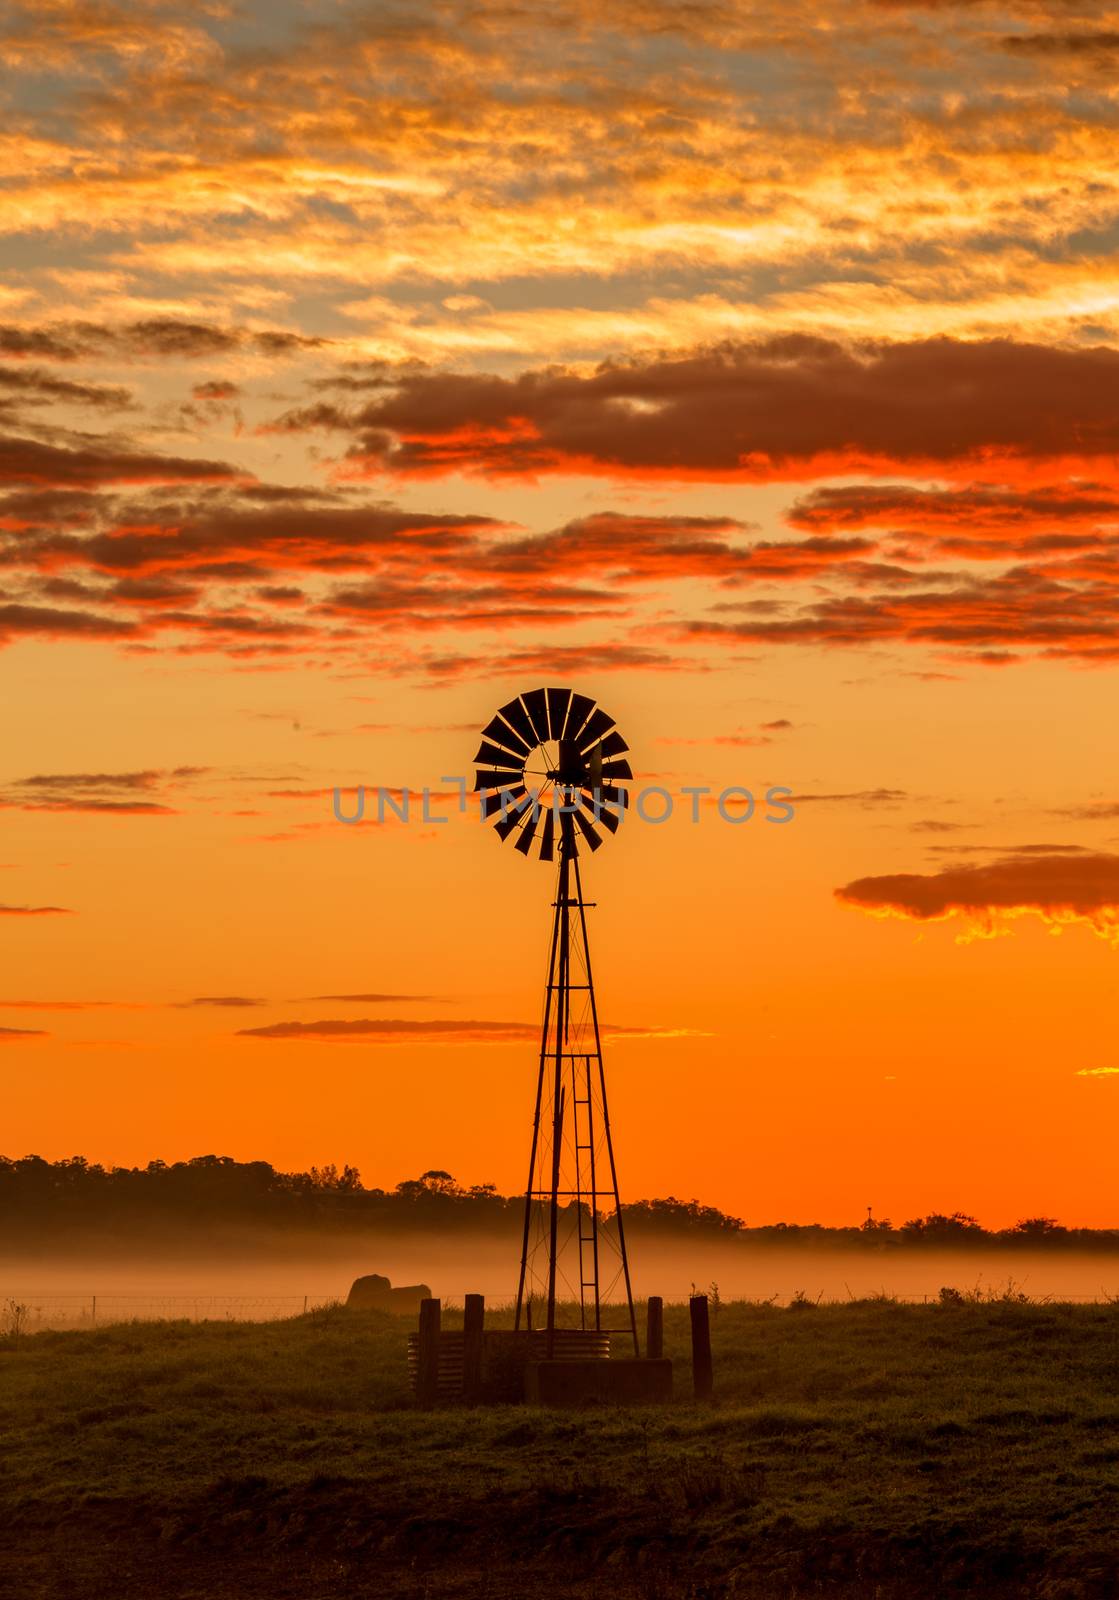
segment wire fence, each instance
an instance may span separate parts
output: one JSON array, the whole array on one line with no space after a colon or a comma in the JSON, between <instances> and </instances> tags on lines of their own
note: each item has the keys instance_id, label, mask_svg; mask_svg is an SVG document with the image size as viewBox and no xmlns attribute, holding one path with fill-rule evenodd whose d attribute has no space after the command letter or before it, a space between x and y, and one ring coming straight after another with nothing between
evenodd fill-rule
<instances>
[{"instance_id":1,"label":"wire fence","mask_svg":"<svg viewBox=\"0 0 1119 1600\"><path fill-rule=\"evenodd\" d=\"M0 1290L0 1333L7 1331L14 1318L21 1332L90 1328L129 1321L190 1321L265 1322L295 1318L338 1303L337 1295L322 1293L268 1295L41 1292ZM749 1297L744 1304L779 1306L790 1304L842 1305L857 1302L937 1303L938 1295L872 1293L868 1296L855 1293L810 1295L798 1290L793 1296ZM1095 1295L1021 1293L1022 1302L1036 1304L1118 1304L1119 1297L1102 1290ZM1016 1299L1019 1286L1011 1284L1005 1290L993 1287L968 1292L960 1298L992 1304ZM737 1296L721 1300L714 1285L714 1309L735 1304ZM444 1309L451 1310L457 1302L444 1298Z\"/></svg>"},{"instance_id":2,"label":"wire fence","mask_svg":"<svg viewBox=\"0 0 1119 1600\"><path fill-rule=\"evenodd\" d=\"M18 1308L20 1324L25 1331L92 1327L120 1322L170 1320L263 1322L296 1317L323 1307L337 1297L321 1294L252 1295L196 1294L66 1293L38 1293L26 1291L0 1291L0 1318Z\"/></svg>"}]
</instances>

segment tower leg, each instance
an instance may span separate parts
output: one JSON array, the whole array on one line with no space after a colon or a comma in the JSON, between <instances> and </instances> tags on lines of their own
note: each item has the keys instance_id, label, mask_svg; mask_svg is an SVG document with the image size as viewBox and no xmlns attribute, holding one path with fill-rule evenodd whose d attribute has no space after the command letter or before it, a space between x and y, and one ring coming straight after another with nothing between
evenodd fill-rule
<instances>
[{"instance_id":1,"label":"tower leg","mask_svg":"<svg viewBox=\"0 0 1119 1600\"><path fill-rule=\"evenodd\" d=\"M638 1355L639 1344L607 1097L607 1091L578 860L572 839L566 834L561 842L524 1217L515 1327L530 1319L533 1296L542 1292L546 1300L547 1356L554 1356L558 1298L561 1288L578 1297L581 1328L603 1331L603 1318L602 1235L599 1223L600 1202L613 1208L619 1259L618 1271L604 1287L607 1299L620 1278L625 1289L628 1334ZM561 1211L573 1200L575 1249L561 1239ZM599 1186L608 1171L609 1188Z\"/></svg>"},{"instance_id":2,"label":"tower leg","mask_svg":"<svg viewBox=\"0 0 1119 1600\"><path fill-rule=\"evenodd\" d=\"M540 1142L541 1118L546 1073L549 1066L549 1035L556 984L563 896L557 891L551 938L548 979L545 994L545 1002L528 1176L526 1187L521 1260L516 1303L514 1328L520 1330L525 1301L533 1208L537 1186L535 1181ZM528 1318L531 1327L531 1311Z\"/></svg>"}]
</instances>

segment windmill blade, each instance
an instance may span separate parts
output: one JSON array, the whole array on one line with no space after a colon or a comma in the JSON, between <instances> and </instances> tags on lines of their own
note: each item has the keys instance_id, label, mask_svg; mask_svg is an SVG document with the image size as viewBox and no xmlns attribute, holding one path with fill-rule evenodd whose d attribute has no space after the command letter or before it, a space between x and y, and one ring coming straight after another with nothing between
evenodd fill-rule
<instances>
[{"instance_id":1,"label":"windmill blade","mask_svg":"<svg viewBox=\"0 0 1119 1600\"><path fill-rule=\"evenodd\" d=\"M621 820L617 813L607 807L595 804L594 800L583 796L583 804L595 821L606 827L611 834L616 833Z\"/></svg>"},{"instance_id":2,"label":"windmill blade","mask_svg":"<svg viewBox=\"0 0 1119 1600\"><path fill-rule=\"evenodd\" d=\"M591 747L585 754L585 769L583 787L600 788L603 780L603 755L601 743Z\"/></svg>"},{"instance_id":3,"label":"windmill blade","mask_svg":"<svg viewBox=\"0 0 1119 1600\"><path fill-rule=\"evenodd\" d=\"M474 763L483 767L507 770L519 773L524 770L524 758L505 751L483 739L473 759Z\"/></svg>"},{"instance_id":4,"label":"windmill blade","mask_svg":"<svg viewBox=\"0 0 1119 1600\"><path fill-rule=\"evenodd\" d=\"M591 801L597 804L600 810L611 806L616 810L625 810L628 806L629 800L628 791L615 786L604 784L600 786L584 785L584 790L589 793Z\"/></svg>"},{"instance_id":5,"label":"windmill blade","mask_svg":"<svg viewBox=\"0 0 1119 1600\"><path fill-rule=\"evenodd\" d=\"M603 777L612 782L618 780L629 780L633 779L633 772L627 760L616 760L605 764L602 769Z\"/></svg>"},{"instance_id":6,"label":"windmill blade","mask_svg":"<svg viewBox=\"0 0 1119 1600\"><path fill-rule=\"evenodd\" d=\"M539 808L531 808L528 813L520 830L515 847L518 851L526 856L529 854L532 843L541 814Z\"/></svg>"},{"instance_id":7,"label":"windmill blade","mask_svg":"<svg viewBox=\"0 0 1119 1600\"><path fill-rule=\"evenodd\" d=\"M494 741L495 743L523 756L529 753L531 746L527 743L504 722L500 716L494 716L482 731L482 738Z\"/></svg>"},{"instance_id":8,"label":"windmill blade","mask_svg":"<svg viewBox=\"0 0 1119 1600\"><path fill-rule=\"evenodd\" d=\"M505 816L501 817L495 825L495 830L503 842L520 823L524 810L532 804L531 797L527 795Z\"/></svg>"},{"instance_id":9,"label":"windmill blade","mask_svg":"<svg viewBox=\"0 0 1119 1600\"><path fill-rule=\"evenodd\" d=\"M523 768L494 771L488 770L480 770L477 774L474 786L475 791L517 787L520 783L523 776Z\"/></svg>"},{"instance_id":10,"label":"windmill blade","mask_svg":"<svg viewBox=\"0 0 1119 1600\"><path fill-rule=\"evenodd\" d=\"M560 740L564 735L564 728L573 691L567 689L548 688L547 698L549 728L551 740Z\"/></svg>"},{"instance_id":11,"label":"windmill blade","mask_svg":"<svg viewBox=\"0 0 1119 1600\"><path fill-rule=\"evenodd\" d=\"M566 725L564 731L564 737L575 741L594 708L594 702L590 697L574 692L571 697Z\"/></svg>"},{"instance_id":12,"label":"windmill blade","mask_svg":"<svg viewBox=\"0 0 1119 1600\"><path fill-rule=\"evenodd\" d=\"M592 825L584 816L581 811L575 813L573 819L587 841L592 852L596 851L602 843L601 837Z\"/></svg>"},{"instance_id":13,"label":"windmill blade","mask_svg":"<svg viewBox=\"0 0 1119 1600\"><path fill-rule=\"evenodd\" d=\"M576 742L580 750L584 751L591 745L599 742L606 733L615 725L614 720L599 707L592 714L578 734Z\"/></svg>"},{"instance_id":14,"label":"windmill blade","mask_svg":"<svg viewBox=\"0 0 1119 1600\"><path fill-rule=\"evenodd\" d=\"M547 691L542 688L523 694L521 697L535 731L538 743L544 743L549 737L549 729L547 699Z\"/></svg>"},{"instance_id":15,"label":"windmill blade","mask_svg":"<svg viewBox=\"0 0 1119 1600\"><path fill-rule=\"evenodd\" d=\"M500 708L498 713L520 736L528 749L534 748L538 740L528 716L519 699L515 699Z\"/></svg>"},{"instance_id":16,"label":"windmill blade","mask_svg":"<svg viewBox=\"0 0 1119 1600\"><path fill-rule=\"evenodd\" d=\"M616 727L595 748L599 750L604 759L625 754L629 749L628 745Z\"/></svg>"},{"instance_id":17,"label":"windmill blade","mask_svg":"<svg viewBox=\"0 0 1119 1600\"><path fill-rule=\"evenodd\" d=\"M527 790L522 787L510 787L482 796L482 816L487 819L503 811L511 812L514 807L520 805L527 796Z\"/></svg>"},{"instance_id":18,"label":"windmill blade","mask_svg":"<svg viewBox=\"0 0 1119 1600\"><path fill-rule=\"evenodd\" d=\"M542 833L540 852L540 860L551 861L553 857L553 848L555 816L550 806L544 814L544 825Z\"/></svg>"}]
</instances>

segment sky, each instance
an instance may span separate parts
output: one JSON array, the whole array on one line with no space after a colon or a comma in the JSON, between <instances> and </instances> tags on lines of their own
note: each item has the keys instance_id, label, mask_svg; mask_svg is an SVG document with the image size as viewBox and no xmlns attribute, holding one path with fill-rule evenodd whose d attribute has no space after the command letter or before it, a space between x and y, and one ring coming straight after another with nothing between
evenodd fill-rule
<instances>
[{"instance_id":1,"label":"sky","mask_svg":"<svg viewBox=\"0 0 1119 1600\"><path fill-rule=\"evenodd\" d=\"M1113 736L1119 618L1119 184L1114 177L1119 7L1068 0L630 0L200 3L15 0L0 19L0 680L0 1044L6 1073L3 1151L131 1164L215 1152L294 1168L349 1161L382 1187L435 1167L512 1192L524 1181L553 881L456 801L485 724L510 697L545 684L571 687L603 704L631 745L634 786L668 790L673 814L660 824L632 816L584 868L623 1195L697 1197L749 1219L837 1223L963 1209L996 1226L1038 1213L1089 1226L1117 1223L1110 1174L1119 1096L1119 768ZM430 791L428 814L345 825L359 786ZM771 787L794 795L791 822L766 821ZM729 786L756 796L750 817L716 802Z\"/></svg>"}]
</instances>

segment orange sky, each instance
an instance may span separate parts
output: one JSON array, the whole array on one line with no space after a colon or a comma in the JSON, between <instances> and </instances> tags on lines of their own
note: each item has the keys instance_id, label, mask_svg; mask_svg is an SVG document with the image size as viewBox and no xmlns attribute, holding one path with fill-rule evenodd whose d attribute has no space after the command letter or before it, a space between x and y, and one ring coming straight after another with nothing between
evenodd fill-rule
<instances>
[{"instance_id":1,"label":"orange sky","mask_svg":"<svg viewBox=\"0 0 1119 1600\"><path fill-rule=\"evenodd\" d=\"M6 9L0 312L0 1037L8 1070L3 1151L131 1163L215 1151L295 1166L347 1160L384 1186L434 1166L513 1191L524 1177L551 879L442 799L444 823L341 826L332 816L333 785L432 786L471 772L478 730L510 695L550 682L592 694L619 720L638 776L679 796L666 826L629 822L585 870L624 1194L696 1196L753 1220L847 1221L961 1207L996 1225L1037 1213L1114 1225L1108 1174L1119 1083L1112 1020L1119 942L1119 767L1110 736L1119 645L1119 188L1113 180L1119 7L1053 0L558 4L96 5L40 0ZM794 791L789 826L688 819L686 784Z\"/></svg>"}]
</instances>

